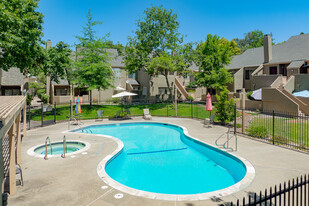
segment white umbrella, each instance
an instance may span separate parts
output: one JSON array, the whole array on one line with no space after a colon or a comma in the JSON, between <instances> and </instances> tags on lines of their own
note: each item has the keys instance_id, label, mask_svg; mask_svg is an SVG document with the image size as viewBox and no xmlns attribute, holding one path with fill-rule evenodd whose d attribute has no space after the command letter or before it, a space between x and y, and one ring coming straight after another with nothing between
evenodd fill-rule
<instances>
[{"instance_id":1,"label":"white umbrella","mask_svg":"<svg viewBox=\"0 0 309 206\"><path fill-rule=\"evenodd\" d=\"M137 94L125 91L120 93L119 93L112 96L114 98L125 97L129 96L133 96L137 95Z\"/></svg>"}]
</instances>

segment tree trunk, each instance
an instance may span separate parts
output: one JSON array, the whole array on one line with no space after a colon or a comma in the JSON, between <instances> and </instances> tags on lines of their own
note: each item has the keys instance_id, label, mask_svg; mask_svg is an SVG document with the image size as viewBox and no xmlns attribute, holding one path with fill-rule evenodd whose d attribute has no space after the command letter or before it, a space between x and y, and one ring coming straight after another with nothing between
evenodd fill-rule
<instances>
[{"instance_id":1,"label":"tree trunk","mask_svg":"<svg viewBox=\"0 0 309 206\"><path fill-rule=\"evenodd\" d=\"M169 99L167 100L171 101L172 99L172 88L170 86L168 78L168 72L166 72L164 76L165 76L166 81L169 92Z\"/></svg>"}]
</instances>

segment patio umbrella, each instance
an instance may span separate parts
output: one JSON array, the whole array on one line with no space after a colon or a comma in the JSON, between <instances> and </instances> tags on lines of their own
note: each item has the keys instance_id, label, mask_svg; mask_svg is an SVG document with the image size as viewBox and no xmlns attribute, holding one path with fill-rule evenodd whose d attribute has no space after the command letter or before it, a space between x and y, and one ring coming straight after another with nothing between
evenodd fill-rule
<instances>
[{"instance_id":1,"label":"patio umbrella","mask_svg":"<svg viewBox=\"0 0 309 206\"><path fill-rule=\"evenodd\" d=\"M209 111L210 111L210 115L211 115L212 105L211 97L209 93L208 92L206 99L206 110Z\"/></svg>"},{"instance_id":2,"label":"patio umbrella","mask_svg":"<svg viewBox=\"0 0 309 206\"><path fill-rule=\"evenodd\" d=\"M115 90L118 91L125 91L125 89L119 86L117 86Z\"/></svg>"},{"instance_id":3,"label":"patio umbrella","mask_svg":"<svg viewBox=\"0 0 309 206\"><path fill-rule=\"evenodd\" d=\"M121 92L112 96L114 98L118 98L122 97L133 96L137 95L137 94L125 91L123 92Z\"/></svg>"},{"instance_id":4,"label":"patio umbrella","mask_svg":"<svg viewBox=\"0 0 309 206\"><path fill-rule=\"evenodd\" d=\"M79 95L78 95L76 99L76 103L75 112L76 114L80 114L81 112L81 103Z\"/></svg>"}]
</instances>

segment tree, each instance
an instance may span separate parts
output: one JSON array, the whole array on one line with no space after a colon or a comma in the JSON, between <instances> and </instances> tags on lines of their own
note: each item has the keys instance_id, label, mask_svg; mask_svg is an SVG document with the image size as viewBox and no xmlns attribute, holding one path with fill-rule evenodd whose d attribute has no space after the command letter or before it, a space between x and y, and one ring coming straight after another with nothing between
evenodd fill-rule
<instances>
[{"instance_id":1,"label":"tree","mask_svg":"<svg viewBox=\"0 0 309 206\"><path fill-rule=\"evenodd\" d=\"M7 71L12 67L18 67L23 74L33 73L33 69L42 68L41 62L43 62L45 57L44 54L44 49L40 46L42 42L41 38L43 34L42 30L43 16L40 12L37 11L39 0L14 0L10 1L0 1L0 41L0 67L6 71Z\"/></svg>"},{"instance_id":2,"label":"tree","mask_svg":"<svg viewBox=\"0 0 309 206\"><path fill-rule=\"evenodd\" d=\"M44 69L45 74L51 78L51 81L55 81L55 82L59 83L59 79L67 79L69 84L71 85L71 67L72 61L70 57L72 55L72 51L69 47L69 45L61 41L61 42L57 43L57 45L48 49L47 52L47 63L45 70Z\"/></svg>"},{"instance_id":3,"label":"tree","mask_svg":"<svg viewBox=\"0 0 309 206\"><path fill-rule=\"evenodd\" d=\"M228 95L229 91L225 88L220 92L220 95L216 95L217 99L217 103L215 104L216 110L217 119L223 123L225 124L228 121L233 121L234 119L234 105L235 103L233 98L232 97L229 101L228 99Z\"/></svg>"},{"instance_id":4,"label":"tree","mask_svg":"<svg viewBox=\"0 0 309 206\"><path fill-rule=\"evenodd\" d=\"M74 83L81 87L87 87L90 92L90 105L92 105L92 90L95 89L106 89L113 86L114 75L109 61L111 59L110 55L106 50L108 44L106 39L108 35L101 38L97 38L93 29L94 26L102 23L97 21L93 21L90 9L89 9L87 17L87 22L86 27L83 27L83 37L76 36L79 41L80 50L77 53L77 59L74 65L75 69L74 74Z\"/></svg>"},{"instance_id":5,"label":"tree","mask_svg":"<svg viewBox=\"0 0 309 206\"><path fill-rule=\"evenodd\" d=\"M124 59L126 69L129 73L133 73L143 68L151 78L158 75L162 75L165 76L166 82L171 96L172 89L171 88L167 77L168 73L178 70L180 67L175 67L175 61L179 61L180 56L176 57L178 55L177 51L183 40L183 36L178 31L179 27L179 23L177 20L177 15L173 14L172 10L168 10L160 6L148 8L144 11L145 16L137 21L137 29L134 37L128 37L128 43L125 49L126 56Z\"/></svg>"},{"instance_id":6,"label":"tree","mask_svg":"<svg viewBox=\"0 0 309 206\"><path fill-rule=\"evenodd\" d=\"M229 64L233 55L237 54L240 50L236 47L236 43L233 40L229 41L224 38L220 38L216 35L208 34L205 42L201 42L197 47L196 52L196 59L195 61L199 69L195 76L195 84L199 86L205 87L208 89L217 89L221 90L225 88L228 83L232 82L232 77L229 71L225 67L225 65Z\"/></svg>"},{"instance_id":7,"label":"tree","mask_svg":"<svg viewBox=\"0 0 309 206\"><path fill-rule=\"evenodd\" d=\"M239 38L234 39L237 44L238 48L240 48L242 53L248 49L253 48L262 47L264 44L264 36L265 34L260 30L256 30L246 33L244 39L237 39ZM270 35L272 36L272 32ZM274 40L273 38L272 41Z\"/></svg>"}]
</instances>

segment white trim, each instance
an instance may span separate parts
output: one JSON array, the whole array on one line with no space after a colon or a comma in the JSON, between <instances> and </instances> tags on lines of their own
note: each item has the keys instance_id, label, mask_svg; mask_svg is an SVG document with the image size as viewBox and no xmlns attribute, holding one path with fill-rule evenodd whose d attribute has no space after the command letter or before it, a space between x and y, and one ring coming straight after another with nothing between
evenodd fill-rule
<instances>
[{"instance_id":1,"label":"white trim","mask_svg":"<svg viewBox=\"0 0 309 206\"><path fill-rule=\"evenodd\" d=\"M105 169L106 165L121 153L123 149L124 145L122 141L115 137L106 135L102 135L94 134L96 136L100 136L108 138L114 140L118 145L116 149L110 154L103 158L103 160L98 164L97 169L97 173L102 180L108 185L120 191L127 193L131 195L143 197L153 199L175 201L191 201L204 200L219 197L230 195L243 189L250 185L253 180L255 176L255 170L252 164L247 160L239 156L234 154L229 154L235 157L242 161L246 168L246 174L243 179L235 184L223 189L211 192L188 195L174 195L170 194L156 193L140 190L128 187L118 182L113 179L106 173ZM150 123L167 124L179 127L183 129L183 133L188 137L195 140L200 142L205 143L200 140L189 135L187 128L179 125L175 124L160 122L148 122ZM123 123L126 124L138 124L141 122L131 122L129 123ZM207 144L208 145L213 147L219 149L213 145ZM123 124L121 123L111 123L114 124ZM228 152L221 150L224 152L228 153ZM86 126L88 127L92 125Z\"/></svg>"}]
</instances>

